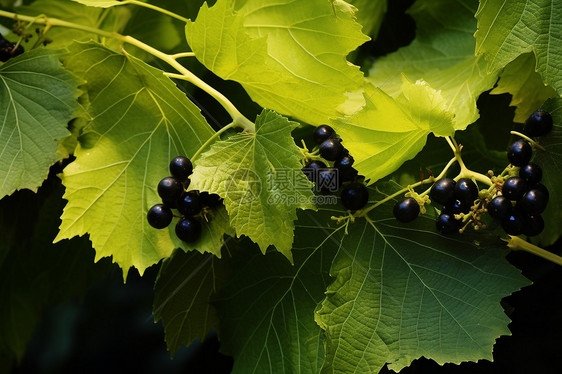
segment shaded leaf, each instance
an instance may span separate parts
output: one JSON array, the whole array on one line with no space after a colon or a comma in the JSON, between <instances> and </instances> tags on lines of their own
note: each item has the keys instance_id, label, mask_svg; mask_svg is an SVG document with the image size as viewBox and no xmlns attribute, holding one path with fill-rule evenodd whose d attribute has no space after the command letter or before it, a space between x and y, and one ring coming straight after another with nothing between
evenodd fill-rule
<instances>
[{"instance_id":1,"label":"shaded leaf","mask_svg":"<svg viewBox=\"0 0 562 374\"><path fill-rule=\"evenodd\" d=\"M324 355L324 341L323 332L314 321L314 310L323 297L327 286L331 280L328 275L331 262L335 253L335 249L321 247L322 243L330 241L337 230L329 226L331 211L327 210L316 214L308 212L300 212L297 224L294 252L294 267L285 261L280 253L271 251L264 256L255 249L244 250L235 247L230 251L235 255L229 266L232 270L232 274L225 286L219 293L215 301L221 321L220 337L221 341L221 350L234 356L234 364L233 373L265 372L272 373L319 373Z\"/></svg>"},{"instance_id":2,"label":"shaded leaf","mask_svg":"<svg viewBox=\"0 0 562 374\"><path fill-rule=\"evenodd\" d=\"M535 70L535 59L533 54L528 53L520 56L506 66L500 77L498 84L490 93L495 94L509 93L513 96L510 105L516 107L514 122L522 123L548 99L557 95L555 91L550 87L544 85L540 76Z\"/></svg>"},{"instance_id":3,"label":"shaded leaf","mask_svg":"<svg viewBox=\"0 0 562 374\"><path fill-rule=\"evenodd\" d=\"M360 220L349 226L349 235L338 240L339 251L332 265L331 274L337 279L328 287L327 295L316 315L316 320L326 332L326 360L322 372L348 372L377 373L388 362L390 369L398 371L421 356L430 357L439 363L492 359L492 347L498 337L509 333L507 326L509 321L500 304L500 299L530 283L504 257L507 251L503 242L486 237L486 245L477 245L470 236L442 236L436 232L433 215L422 215L409 224L398 223L392 215L393 201L379 207L370 214L372 220ZM395 185L378 183L377 187L386 192L382 196L371 189L371 199L378 200L399 188ZM477 240L485 242L481 235Z\"/></svg>"},{"instance_id":4,"label":"shaded leaf","mask_svg":"<svg viewBox=\"0 0 562 374\"><path fill-rule=\"evenodd\" d=\"M0 198L10 194L19 189L30 189L35 191L42 184L48 173L49 167L63 157L57 151L58 141L68 136L67 124L73 117L78 107L77 98L78 92L76 79L62 67L58 52L43 50L33 50L17 57L0 66L0 116L2 120L0 127L0 186Z\"/></svg>"},{"instance_id":5,"label":"shaded leaf","mask_svg":"<svg viewBox=\"0 0 562 374\"><path fill-rule=\"evenodd\" d=\"M488 72L494 72L499 70L522 54L533 52L536 58L536 69L546 83L555 89L559 95L562 95L562 76L561 72L562 60L562 45L561 41L562 29L562 3L558 1L544 0L481 0L476 16L478 20L478 30L475 35L477 41L476 54L483 54L488 62Z\"/></svg>"},{"instance_id":6,"label":"shaded leaf","mask_svg":"<svg viewBox=\"0 0 562 374\"><path fill-rule=\"evenodd\" d=\"M167 346L172 355L183 345L189 345L196 339L203 340L211 328L218 327L219 323L218 317L214 307L210 304L210 300L218 288L222 287L223 279L220 269L221 265L214 256L195 252L186 253L177 249L172 256L164 261L156 281L154 291L154 314L155 322L162 321L164 327Z\"/></svg>"}]
</instances>

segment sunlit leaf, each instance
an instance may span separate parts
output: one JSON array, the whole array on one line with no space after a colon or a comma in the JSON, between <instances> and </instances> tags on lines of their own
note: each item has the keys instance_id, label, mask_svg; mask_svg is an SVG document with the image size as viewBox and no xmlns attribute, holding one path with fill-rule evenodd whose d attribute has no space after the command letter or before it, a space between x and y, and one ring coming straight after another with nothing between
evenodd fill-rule
<instances>
[{"instance_id":1,"label":"sunlit leaf","mask_svg":"<svg viewBox=\"0 0 562 374\"><path fill-rule=\"evenodd\" d=\"M256 133L242 132L222 141L215 142L209 150L200 156L192 178L192 188L208 191L215 193L224 198L224 204L230 217L230 223L238 235L245 235L258 244L264 253L270 245L274 245L282 253L291 260L291 247L293 240L294 221L296 217L296 209L313 209L311 184L300 170L302 166L300 162L301 154L290 135L296 124L269 110L265 110L256 120Z\"/></svg>"},{"instance_id":2,"label":"sunlit leaf","mask_svg":"<svg viewBox=\"0 0 562 374\"><path fill-rule=\"evenodd\" d=\"M359 90L363 85L362 73L344 59L346 55L369 39L359 31L361 26L354 21L354 7L340 0L335 1L315 0L300 1L286 0L247 1L220 0L210 9L206 4L200 9L197 19L186 27L187 41L199 60L209 69L222 78L234 80L240 83L257 103L285 115L290 115L312 124L320 124L338 116L337 107L346 101L346 93Z\"/></svg>"},{"instance_id":3,"label":"sunlit leaf","mask_svg":"<svg viewBox=\"0 0 562 374\"><path fill-rule=\"evenodd\" d=\"M70 57L64 62L67 68L85 79L87 84L83 87L89 97L88 124L84 129L79 145L75 152L76 160L65 169L62 178L66 191L64 197L68 202L63 214L58 240L80 236L88 233L96 252L96 260L109 255L123 268L125 275L131 266L138 268L141 273L148 267L169 256L177 245L173 240L168 230L157 230L149 226L146 220L146 214L149 208L160 201L156 189L159 180L169 175L168 165L171 159L178 155L191 156L214 133L195 105L159 70L151 67L136 58L115 53L95 43L77 43L70 49ZM202 245L184 246L204 252L220 253L220 247L210 247L222 239L221 228L203 232L221 233L220 237L202 241ZM221 225L222 220L217 220L210 223Z\"/></svg>"}]
</instances>

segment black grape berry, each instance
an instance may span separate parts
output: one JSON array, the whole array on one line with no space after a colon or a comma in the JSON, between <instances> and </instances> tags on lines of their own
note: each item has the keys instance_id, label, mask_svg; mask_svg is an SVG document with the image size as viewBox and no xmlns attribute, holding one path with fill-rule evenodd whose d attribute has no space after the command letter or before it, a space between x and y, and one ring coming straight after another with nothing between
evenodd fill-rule
<instances>
[{"instance_id":1,"label":"black grape berry","mask_svg":"<svg viewBox=\"0 0 562 374\"><path fill-rule=\"evenodd\" d=\"M177 203L184 190L182 183L177 179L173 177L166 177L159 182L157 189L158 193L164 203L168 205L173 208L177 207Z\"/></svg>"},{"instance_id":2,"label":"black grape berry","mask_svg":"<svg viewBox=\"0 0 562 374\"><path fill-rule=\"evenodd\" d=\"M430 196L431 200L441 205L445 205L449 203L453 198L456 183L453 179L449 178L444 178L437 181L432 187L430 191Z\"/></svg>"},{"instance_id":3,"label":"black grape berry","mask_svg":"<svg viewBox=\"0 0 562 374\"><path fill-rule=\"evenodd\" d=\"M516 207L512 209L511 214L502 220L502 227L507 234L515 236L522 234L525 226L526 217L521 211L521 210Z\"/></svg>"},{"instance_id":4,"label":"black grape berry","mask_svg":"<svg viewBox=\"0 0 562 374\"><path fill-rule=\"evenodd\" d=\"M338 169L340 179L345 182L349 181L353 181L358 174L357 170L352 167L354 160L351 155L347 155L343 157L336 160L333 166Z\"/></svg>"},{"instance_id":5,"label":"black grape berry","mask_svg":"<svg viewBox=\"0 0 562 374\"><path fill-rule=\"evenodd\" d=\"M420 212L420 207L418 203L414 198L409 197L394 204L393 213L396 219L401 222L407 223L412 221L417 218Z\"/></svg>"},{"instance_id":6,"label":"black grape berry","mask_svg":"<svg viewBox=\"0 0 562 374\"><path fill-rule=\"evenodd\" d=\"M330 126L326 125L321 125L316 128L313 133L313 140L316 144L320 144L329 139L335 135L335 131Z\"/></svg>"},{"instance_id":7,"label":"black grape berry","mask_svg":"<svg viewBox=\"0 0 562 374\"><path fill-rule=\"evenodd\" d=\"M171 223L173 216L171 209L167 206L163 204L156 204L150 208L147 214L147 220L151 226L157 229L162 229L166 227Z\"/></svg>"},{"instance_id":8,"label":"black grape berry","mask_svg":"<svg viewBox=\"0 0 562 374\"><path fill-rule=\"evenodd\" d=\"M546 208L548 200L547 196L539 189L532 189L527 191L519 201L518 204L524 212L530 215L541 214Z\"/></svg>"},{"instance_id":9,"label":"black grape berry","mask_svg":"<svg viewBox=\"0 0 562 374\"><path fill-rule=\"evenodd\" d=\"M522 166L528 163L532 156L532 146L526 141L521 139L516 141L509 147L507 155L508 159L512 165L517 166Z\"/></svg>"},{"instance_id":10,"label":"black grape berry","mask_svg":"<svg viewBox=\"0 0 562 374\"><path fill-rule=\"evenodd\" d=\"M202 205L212 209L217 207L221 205L222 200L220 196L216 194L211 194L208 192L202 192L198 195L201 200Z\"/></svg>"},{"instance_id":11,"label":"black grape berry","mask_svg":"<svg viewBox=\"0 0 562 374\"><path fill-rule=\"evenodd\" d=\"M181 181L186 181L193 171L193 166L191 162L187 157L181 156L176 156L171 162L169 166L170 171L172 175L176 178Z\"/></svg>"},{"instance_id":12,"label":"black grape berry","mask_svg":"<svg viewBox=\"0 0 562 374\"><path fill-rule=\"evenodd\" d=\"M338 173L337 169L333 168L327 168L318 170L318 178L316 182L317 184L317 189L323 192L334 192L338 190L341 184Z\"/></svg>"},{"instance_id":13,"label":"black grape berry","mask_svg":"<svg viewBox=\"0 0 562 374\"><path fill-rule=\"evenodd\" d=\"M341 170L343 169L347 169L351 168L354 163L354 159L351 155L347 155L335 161L334 166L335 167Z\"/></svg>"},{"instance_id":14,"label":"black grape berry","mask_svg":"<svg viewBox=\"0 0 562 374\"><path fill-rule=\"evenodd\" d=\"M178 238L183 241L188 243L192 243L198 240L201 235L202 228L201 224L197 219L190 217L185 217L177 223L175 228L175 232Z\"/></svg>"},{"instance_id":15,"label":"black grape berry","mask_svg":"<svg viewBox=\"0 0 562 374\"><path fill-rule=\"evenodd\" d=\"M547 187L540 183L538 183L531 187L531 189L535 189L539 190L543 193L546 198L546 199L548 203L549 197L550 195L548 190Z\"/></svg>"},{"instance_id":16,"label":"black grape berry","mask_svg":"<svg viewBox=\"0 0 562 374\"><path fill-rule=\"evenodd\" d=\"M183 215L188 216L194 216L201 212L203 205L200 198L195 191L188 191L182 195L178 202L178 209Z\"/></svg>"},{"instance_id":17,"label":"black grape berry","mask_svg":"<svg viewBox=\"0 0 562 374\"><path fill-rule=\"evenodd\" d=\"M15 49L16 43L13 43L6 39L4 39L0 34L0 61L5 62L12 58L21 54L24 52L24 48L20 45Z\"/></svg>"},{"instance_id":18,"label":"black grape berry","mask_svg":"<svg viewBox=\"0 0 562 374\"><path fill-rule=\"evenodd\" d=\"M526 181L528 186L531 186L541 181L543 173L539 165L534 163L530 163L522 166L521 167L518 175Z\"/></svg>"},{"instance_id":19,"label":"black grape berry","mask_svg":"<svg viewBox=\"0 0 562 374\"><path fill-rule=\"evenodd\" d=\"M319 148L320 155L325 159L329 161L335 161L344 154L344 148L341 143L341 139L328 139L321 144Z\"/></svg>"},{"instance_id":20,"label":"black grape berry","mask_svg":"<svg viewBox=\"0 0 562 374\"><path fill-rule=\"evenodd\" d=\"M552 130L553 126L553 120L551 115L547 112L543 110L537 110L527 119L525 123L524 132L533 137L538 136L543 136L548 134Z\"/></svg>"},{"instance_id":21,"label":"black grape berry","mask_svg":"<svg viewBox=\"0 0 562 374\"><path fill-rule=\"evenodd\" d=\"M360 183L352 183L343 188L341 195L341 200L344 207L349 210L354 211L361 209L367 205L369 197L369 193L367 188L364 184Z\"/></svg>"},{"instance_id":22,"label":"black grape berry","mask_svg":"<svg viewBox=\"0 0 562 374\"><path fill-rule=\"evenodd\" d=\"M454 188L454 197L462 201L471 205L478 196L478 188L476 184L470 179L466 178L463 178L458 180Z\"/></svg>"},{"instance_id":23,"label":"black grape berry","mask_svg":"<svg viewBox=\"0 0 562 374\"><path fill-rule=\"evenodd\" d=\"M302 167L302 172L306 175L309 180L309 181L317 183L316 182L318 181L318 177L320 170L326 169L327 167L325 163L321 161L315 161L317 160L309 162L303 169Z\"/></svg>"},{"instance_id":24,"label":"black grape berry","mask_svg":"<svg viewBox=\"0 0 562 374\"><path fill-rule=\"evenodd\" d=\"M544 222L543 218L539 215L534 215L526 217L526 220L525 225L523 229L523 233L527 236L535 236L540 234L544 229Z\"/></svg>"},{"instance_id":25,"label":"black grape berry","mask_svg":"<svg viewBox=\"0 0 562 374\"><path fill-rule=\"evenodd\" d=\"M455 219L453 215L445 213L441 213L436 220L436 228L439 233L446 235L456 233L460 230L461 226L461 222Z\"/></svg>"},{"instance_id":26,"label":"black grape berry","mask_svg":"<svg viewBox=\"0 0 562 374\"><path fill-rule=\"evenodd\" d=\"M455 200L452 200L447 204L443 206L442 214L443 213L445 213L453 215L458 214L465 213L465 214L469 212L472 204L458 199L453 199Z\"/></svg>"},{"instance_id":27,"label":"black grape berry","mask_svg":"<svg viewBox=\"0 0 562 374\"><path fill-rule=\"evenodd\" d=\"M508 199L513 201L517 201L522 198L527 190L527 184L523 178L519 177L511 177L506 180L503 185L502 190L502 194Z\"/></svg>"},{"instance_id":28,"label":"black grape berry","mask_svg":"<svg viewBox=\"0 0 562 374\"><path fill-rule=\"evenodd\" d=\"M503 196L497 196L488 204L487 209L490 216L496 219L501 220L507 217L511 214L512 206L511 201L507 198Z\"/></svg>"}]
</instances>

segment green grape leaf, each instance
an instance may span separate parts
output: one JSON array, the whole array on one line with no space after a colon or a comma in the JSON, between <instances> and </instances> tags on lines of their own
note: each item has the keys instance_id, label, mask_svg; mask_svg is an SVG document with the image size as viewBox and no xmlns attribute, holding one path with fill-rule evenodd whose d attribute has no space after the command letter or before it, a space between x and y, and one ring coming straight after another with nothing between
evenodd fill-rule
<instances>
[{"instance_id":1,"label":"green grape leaf","mask_svg":"<svg viewBox=\"0 0 562 374\"><path fill-rule=\"evenodd\" d=\"M344 56L369 39L359 31L361 26L354 21L355 8L341 0L328 1L322 0L295 1L291 0L247 0L243 1L219 0L211 9L204 3L195 21L187 24L186 29L187 40L197 58L209 69L222 78L236 81L242 84L253 100L262 106L313 124L327 123L328 119L338 117L337 107L347 100L346 93L360 90L363 86L363 77L358 67L352 65L345 60Z\"/></svg>"},{"instance_id":2,"label":"green grape leaf","mask_svg":"<svg viewBox=\"0 0 562 374\"><path fill-rule=\"evenodd\" d=\"M221 272L223 261L218 261L216 257L210 255L193 252L186 253L180 250L176 250L171 257L165 260L156 279L154 290L154 312L155 322L162 321L165 331L165 339L169 350L173 355L183 344L188 345L195 339L203 340L211 328L220 326L216 310L210 303L210 298L223 284L223 276Z\"/></svg>"},{"instance_id":3,"label":"green grape leaf","mask_svg":"<svg viewBox=\"0 0 562 374\"><path fill-rule=\"evenodd\" d=\"M30 189L35 191L42 184L48 173L49 167L63 157L57 152L58 141L70 135L66 125L74 116L78 107L77 98L79 94L76 79L64 69L59 59L59 52L42 50L33 50L10 60L0 67L0 102L4 103L0 108L0 115L3 120L0 128L0 198L10 194L19 189Z\"/></svg>"},{"instance_id":4,"label":"green grape leaf","mask_svg":"<svg viewBox=\"0 0 562 374\"><path fill-rule=\"evenodd\" d=\"M232 274L225 286L214 300L221 322L220 335L222 351L234 356L233 373L319 373L324 356L324 333L314 321L314 311L318 303L323 299L326 288L331 281L329 274L330 265L337 249L333 246L325 248L320 245L324 242L331 241L338 228L330 227L332 211L324 210L317 214L300 211L296 229L294 251L295 265L291 266L279 253L271 251L264 256L256 250L251 251L235 248L230 251L235 254L228 267L232 269Z\"/></svg>"},{"instance_id":5,"label":"green grape leaf","mask_svg":"<svg viewBox=\"0 0 562 374\"><path fill-rule=\"evenodd\" d=\"M192 156L204 142L215 133L201 115L199 110L162 72L133 57L117 54L95 42L72 44L65 66L77 75L83 77L87 83L83 88L88 94L88 121L75 152L76 160L65 169L62 178L66 191L64 198L68 200L56 241L88 233L96 252L96 260L109 255L123 268L125 277L129 268L134 265L142 273L148 267L169 256L177 245L172 238L168 230L156 230L149 226L146 220L146 214L149 208L160 201L156 189L159 180L169 175L168 164L175 155ZM219 253L220 247L208 246L223 239L202 240L203 246L194 246L201 252ZM211 225L217 222L219 229L209 229L204 232L220 233L223 220L213 220Z\"/></svg>"},{"instance_id":6,"label":"green grape leaf","mask_svg":"<svg viewBox=\"0 0 562 374\"><path fill-rule=\"evenodd\" d=\"M20 191L0 201L0 283L0 296L3 301L0 307L0 351L5 347L9 354L19 360L23 357L27 345L40 319L44 306L63 301L75 295L81 295L111 267L109 262L93 264L94 253L87 239L81 238L53 245L52 241L60 221L56 219L62 211L64 203L62 199L63 189L57 178L49 178L36 194L29 191Z\"/></svg>"},{"instance_id":7,"label":"green grape leaf","mask_svg":"<svg viewBox=\"0 0 562 374\"><path fill-rule=\"evenodd\" d=\"M447 103L439 93L423 82L411 83L405 80L403 84L402 93L395 99L389 96L377 87L371 96L366 96L367 102L364 108L349 118L334 120L332 123L337 132L344 140L344 145L349 149L355 160L354 167L372 183L388 175L396 170L406 161L412 158L423 149L428 135L433 132L437 136L445 136L454 134L453 121L453 114L447 110Z\"/></svg>"},{"instance_id":8,"label":"green grape leaf","mask_svg":"<svg viewBox=\"0 0 562 374\"><path fill-rule=\"evenodd\" d=\"M388 7L387 0L348 0L347 2L358 8L357 16L357 20L363 27L362 32L367 35L374 36L377 34L381 26Z\"/></svg>"},{"instance_id":9,"label":"green grape leaf","mask_svg":"<svg viewBox=\"0 0 562 374\"><path fill-rule=\"evenodd\" d=\"M508 93L512 95L512 100L510 105L516 107L515 113L514 122L522 123L549 98L557 96L556 92L550 87L544 85L540 76L535 70L535 58L533 54L528 53L518 57L507 65L501 75L497 86L489 93L494 94L499 94Z\"/></svg>"},{"instance_id":10,"label":"green grape leaf","mask_svg":"<svg viewBox=\"0 0 562 374\"><path fill-rule=\"evenodd\" d=\"M543 137L539 137L539 143L547 150L545 151L536 148L534 160L543 170L543 179L541 183L545 185L549 191L549 199L547 207L544 213L542 214L545 222L545 229L543 233L537 237L538 242L544 246L549 246L555 243L562 234L562 227L560 223L562 220L562 179L559 174L562 169L562 99L556 98L547 101L542 108L547 111L552 115L554 122L554 127L551 133Z\"/></svg>"},{"instance_id":11,"label":"green grape leaf","mask_svg":"<svg viewBox=\"0 0 562 374\"><path fill-rule=\"evenodd\" d=\"M483 54L488 62L487 72L498 71L522 54L533 52L536 58L536 69L544 81L562 95L562 76L561 72L562 60L562 47L560 41L560 35L562 35L562 3L558 1L544 0L481 0L476 16L478 20L478 30L475 35L477 43L476 50L477 55Z\"/></svg>"},{"instance_id":12,"label":"green grape leaf","mask_svg":"<svg viewBox=\"0 0 562 374\"><path fill-rule=\"evenodd\" d=\"M410 81L424 80L433 88L439 91L447 103L447 109L454 114L454 125L456 130L463 130L478 119L479 113L476 104L479 95L493 87L497 79L498 73L488 74L486 70L486 62L483 57L474 55L475 41L473 35L476 29L476 21L473 16L477 6L476 1L451 0L418 0L408 12L413 16L417 24L416 39L409 45L375 62L368 79L372 83L393 97L400 94L402 83L400 77L403 73Z\"/></svg>"},{"instance_id":13,"label":"green grape leaf","mask_svg":"<svg viewBox=\"0 0 562 374\"><path fill-rule=\"evenodd\" d=\"M326 358L322 372L344 372L377 373L387 362L392 370L399 371L421 356L429 357L441 364L492 358L492 350L495 340L502 335L510 334L508 327L509 319L504 313L499 300L530 283L504 257L507 251L504 243L483 233L473 236L442 236L435 231L434 216L425 213L409 224L401 224L395 220L392 213L394 200L375 208L368 220L361 219L348 226L349 235L343 236L335 243L328 243L340 249L332 264L331 275L336 279L328 288L326 295L316 314L316 320L326 333ZM371 199L378 200L397 191L399 187L390 182L377 184L377 192L371 189ZM489 244L479 246L474 240Z\"/></svg>"},{"instance_id":14,"label":"green grape leaf","mask_svg":"<svg viewBox=\"0 0 562 374\"><path fill-rule=\"evenodd\" d=\"M303 157L291 136L291 131L298 125L272 111L266 109L257 117L255 133L239 133L223 141L214 142L209 151L202 154L197 161L197 165L191 178L191 188L215 193L224 198L224 203L230 218L230 223L238 235L245 235L258 244L264 253L269 246L273 245L290 260L296 214L296 209L315 209L312 199L312 185L300 170L302 166L299 161Z\"/></svg>"},{"instance_id":15,"label":"green grape leaf","mask_svg":"<svg viewBox=\"0 0 562 374\"><path fill-rule=\"evenodd\" d=\"M100 8L90 7L83 5L71 0L37 0L29 5L25 5L17 8L17 12L22 14L34 16L47 15L51 17L75 23L95 29L99 28L106 31L121 32L130 18L130 12L124 7L111 9L106 12ZM103 39L96 35L86 31L63 27L55 27L50 29L46 36L52 41L46 48L53 49L63 49L74 41L87 41L93 39L99 41ZM28 42L21 43L30 50L37 40L36 35L33 35ZM109 38L103 41L104 43L119 48L120 44Z\"/></svg>"}]
</instances>

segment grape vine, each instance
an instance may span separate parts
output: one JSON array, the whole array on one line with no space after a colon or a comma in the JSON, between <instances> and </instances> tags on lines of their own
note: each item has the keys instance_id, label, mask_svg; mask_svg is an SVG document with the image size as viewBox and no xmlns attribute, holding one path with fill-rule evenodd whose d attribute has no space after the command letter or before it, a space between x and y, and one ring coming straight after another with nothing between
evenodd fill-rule
<instances>
[{"instance_id":1,"label":"grape vine","mask_svg":"<svg viewBox=\"0 0 562 374\"><path fill-rule=\"evenodd\" d=\"M397 372L424 355L440 364L491 359L497 337L510 334L509 320L499 301L531 283L505 259L510 250L527 252L561 266L562 257L547 249L561 239L562 199L561 157L562 107L559 62L562 57L562 46L537 42L560 28L561 10L546 4L536 15L535 39L524 37L513 51L501 47L518 36L514 33L530 16L520 0L498 8L496 2L416 0L408 11L417 26L414 41L383 56L372 56L370 39L385 43L378 34L388 6L386 0L218 0L211 6L205 2L62 0L37 0L29 5L0 4L0 16L6 29L0 37L0 113L4 120L0 128L0 231L8 239L0 247L0 278L8 285L21 274L39 273L39 258L53 275L53 288L62 288L58 267L77 264L90 270L74 274L68 297L86 290L107 266L93 263L109 257L122 269L124 281L133 267L142 275L150 266L158 267L152 315L163 324L171 354L217 328L222 351L234 357L233 372L378 372L386 365ZM39 317L0 308L0 359L7 357L8 366L21 359ZM478 98L510 93L518 125L485 127L486 111L479 108ZM52 289L0 289L0 293L15 305L19 293L48 306ZM26 221L6 214L22 202L38 215L30 220L31 234L25 232ZM36 253L39 246L64 255L60 266ZM210 125L216 104L228 114L225 123ZM75 244L79 252L96 258L76 259L67 249ZM411 167L419 165L419 179ZM35 311L35 303L21 307Z\"/></svg>"}]
</instances>

